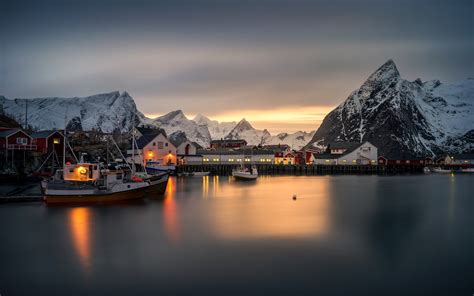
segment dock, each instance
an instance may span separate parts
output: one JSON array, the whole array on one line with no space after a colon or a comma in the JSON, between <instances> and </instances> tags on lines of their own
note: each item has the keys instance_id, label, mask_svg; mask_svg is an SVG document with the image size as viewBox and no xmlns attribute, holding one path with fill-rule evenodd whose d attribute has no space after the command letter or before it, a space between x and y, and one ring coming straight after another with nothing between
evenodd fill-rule
<instances>
[{"instance_id":1,"label":"dock","mask_svg":"<svg viewBox=\"0 0 474 296\"><path fill-rule=\"evenodd\" d=\"M256 164L260 176L261 175L316 175L339 174L392 174L415 173L422 173L424 166L420 165L290 165L268 164ZM181 165L176 167L177 173L209 171L213 175L230 175L233 169L238 167L240 165L220 164L214 164L212 165Z\"/></svg>"}]
</instances>

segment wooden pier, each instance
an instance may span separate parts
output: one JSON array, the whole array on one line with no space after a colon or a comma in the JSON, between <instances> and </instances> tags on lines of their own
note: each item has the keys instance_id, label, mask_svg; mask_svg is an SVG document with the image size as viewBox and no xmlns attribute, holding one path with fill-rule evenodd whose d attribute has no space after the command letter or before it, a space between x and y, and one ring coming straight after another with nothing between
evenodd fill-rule
<instances>
[{"instance_id":1,"label":"wooden pier","mask_svg":"<svg viewBox=\"0 0 474 296\"><path fill-rule=\"evenodd\" d=\"M339 174L392 174L415 173L422 173L424 166L418 165L289 165L267 164L256 164L257 168L260 175L316 175ZM177 166L177 173L209 171L213 175L230 175L233 169L238 167L238 165L222 164L218 164L212 165L208 164L206 165L183 165Z\"/></svg>"}]
</instances>

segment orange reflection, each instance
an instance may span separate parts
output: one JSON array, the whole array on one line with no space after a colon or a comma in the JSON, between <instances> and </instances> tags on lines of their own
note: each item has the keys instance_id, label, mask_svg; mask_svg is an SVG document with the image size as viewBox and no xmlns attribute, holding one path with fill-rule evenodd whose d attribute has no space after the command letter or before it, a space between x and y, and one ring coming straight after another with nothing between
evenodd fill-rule
<instances>
[{"instance_id":1,"label":"orange reflection","mask_svg":"<svg viewBox=\"0 0 474 296\"><path fill-rule=\"evenodd\" d=\"M69 213L69 222L70 228L73 238L74 246L81 262L81 263L85 269L89 268L90 264L90 245L89 222L89 209L82 207L72 209Z\"/></svg>"},{"instance_id":2,"label":"orange reflection","mask_svg":"<svg viewBox=\"0 0 474 296\"><path fill-rule=\"evenodd\" d=\"M203 196L205 199L208 195L209 191L209 176L203 176L202 180Z\"/></svg>"},{"instance_id":3,"label":"orange reflection","mask_svg":"<svg viewBox=\"0 0 474 296\"><path fill-rule=\"evenodd\" d=\"M167 186L167 194L165 200L164 198L163 206L164 228L169 240L173 242L179 242L180 238L178 216L176 201L174 199L174 194L176 191L176 179L171 177L170 178Z\"/></svg>"},{"instance_id":4,"label":"orange reflection","mask_svg":"<svg viewBox=\"0 0 474 296\"><path fill-rule=\"evenodd\" d=\"M315 237L327 233L329 226L329 181L327 177L314 177L309 186L305 177L279 177L277 178L259 178L256 184L233 182L229 184L222 184L219 192L220 202L214 204L215 209L211 211L212 215L211 222L218 236L227 239L277 237ZM294 194L298 195L296 202L291 198Z\"/></svg>"},{"instance_id":5,"label":"orange reflection","mask_svg":"<svg viewBox=\"0 0 474 296\"><path fill-rule=\"evenodd\" d=\"M218 194L219 190L219 177L220 176L216 175L214 176L213 177L213 193L215 197Z\"/></svg>"}]
</instances>

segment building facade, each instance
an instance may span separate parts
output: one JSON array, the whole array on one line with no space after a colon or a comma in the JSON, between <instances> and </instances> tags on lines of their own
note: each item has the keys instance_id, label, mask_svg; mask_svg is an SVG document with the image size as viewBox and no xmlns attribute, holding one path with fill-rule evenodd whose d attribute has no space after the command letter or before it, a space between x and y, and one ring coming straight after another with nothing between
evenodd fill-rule
<instances>
[{"instance_id":1,"label":"building facade","mask_svg":"<svg viewBox=\"0 0 474 296\"><path fill-rule=\"evenodd\" d=\"M330 143L327 147L326 152L321 154L315 154L310 158L310 162L317 165L377 165L378 153L377 147L367 141L363 143L347 142L340 142Z\"/></svg>"}]
</instances>

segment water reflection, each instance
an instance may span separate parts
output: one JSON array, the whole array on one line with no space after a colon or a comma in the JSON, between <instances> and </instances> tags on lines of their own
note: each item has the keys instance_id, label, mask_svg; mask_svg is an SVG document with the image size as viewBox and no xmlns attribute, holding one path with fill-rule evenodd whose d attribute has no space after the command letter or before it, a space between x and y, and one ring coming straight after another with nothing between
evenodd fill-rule
<instances>
[{"instance_id":1,"label":"water reflection","mask_svg":"<svg viewBox=\"0 0 474 296\"><path fill-rule=\"evenodd\" d=\"M329 228L328 209L329 205L328 186L329 179L324 177L314 179L309 185L305 179L289 177L287 178L279 178L277 182L270 178L259 178L257 183L246 183L231 181L227 183L219 183L218 179L214 181L213 196L220 199L212 204L213 209L209 213L211 217L211 225L218 237L226 239L255 238L262 238L315 237L325 234ZM298 197L296 201L291 198L295 193ZM300 182L305 182L305 186L301 186Z\"/></svg>"},{"instance_id":2,"label":"water reflection","mask_svg":"<svg viewBox=\"0 0 474 296\"><path fill-rule=\"evenodd\" d=\"M181 188L183 179L170 178L168 182L166 196L163 202L163 213L164 229L168 239L171 242L177 243L180 239L179 226L179 219L177 205L175 199L176 183L181 183L180 186Z\"/></svg>"},{"instance_id":3,"label":"water reflection","mask_svg":"<svg viewBox=\"0 0 474 296\"><path fill-rule=\"evenodd\" d=\"M81 264L86 271L89 269L90 265L91 256L90 252L91 248L90 243L90 209L85 207L81 207L79 208L73 208L69 213L69 225L72 235L74 247L75 249Z\"/></svg>"}]
</instances>

